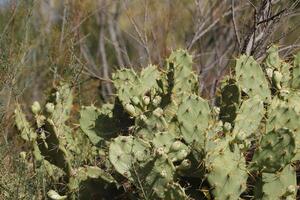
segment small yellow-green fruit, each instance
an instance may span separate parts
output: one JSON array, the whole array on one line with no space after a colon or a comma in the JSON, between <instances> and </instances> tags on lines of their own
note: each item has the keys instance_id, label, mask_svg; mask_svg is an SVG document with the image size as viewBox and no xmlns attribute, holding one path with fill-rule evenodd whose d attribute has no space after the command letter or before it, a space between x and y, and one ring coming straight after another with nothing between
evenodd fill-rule
<instances>
[{"instance_id":1,"label":"small yellow-green fruit","mask_svg":"<svg viewBox=\"0 0 300 200\"><path fill-rule=\"evenodd\" d=\"M47 103L45 107L46 107L46 111L49 113L53 113L55 108L54 104L52 103Z\"/></svg>"},{"instance_id":2,"label":"small yellow-green fruit","mask_svg":"<svg viewBox=\"0 0 300 200\"><path fill-rule=\"evenodd\" d=\"M31 109L34 114L38 114L40 112L41 108L40 104L38 103L40 102L35 101L34 102L31 107Z\"/></svg>"}]
</instances>

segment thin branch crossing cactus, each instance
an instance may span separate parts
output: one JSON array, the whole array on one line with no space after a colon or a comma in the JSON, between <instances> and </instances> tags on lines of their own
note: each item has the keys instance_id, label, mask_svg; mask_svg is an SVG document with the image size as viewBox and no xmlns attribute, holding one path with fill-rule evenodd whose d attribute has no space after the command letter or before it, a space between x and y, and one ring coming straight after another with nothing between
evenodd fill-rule
<instances>
[{"instance_id":1,"label":"thin branch crossing cactus","mask_svg":"<svg viewBox=\"0 0 300 200\"><path fill-rule=\"evenodd\" d=\"M50 199L89 199L91 194L105 196L112 190L122 193L124 199L164 199L168 200L209 199L224 200L249 199L296 199L297 192L296 169L296 162L300 157L300 53L296 55L292 62L285 62L279 57L277 47L273 46L268 50L268 54L264 62L258 63L254 58L243 55L237 59L232 76L224 80L218 91L218 104L213 106L198 94L198 77L192 69L192 57L184 50L174 51L166 61L166 68L160 68L151 64L138 73L131 69L122 69L115 72L112 77L116 93L114 104L104 104L100 109L93 105L82 107L80 113L79 130L70 125L68 120L72 110L73 90L68 84L62 84L53 95L53 100L42 106L36 101L32 106L32 111L35 117L35 123L28 122L19 104L15 112L16 124L23 139L30 144L32 156L38 167L45 169L51 177L64 182L68 187L54 188L48 192ZM131 189L131 193L126 192L125 185Z\"/></svg>"}]
</instances>

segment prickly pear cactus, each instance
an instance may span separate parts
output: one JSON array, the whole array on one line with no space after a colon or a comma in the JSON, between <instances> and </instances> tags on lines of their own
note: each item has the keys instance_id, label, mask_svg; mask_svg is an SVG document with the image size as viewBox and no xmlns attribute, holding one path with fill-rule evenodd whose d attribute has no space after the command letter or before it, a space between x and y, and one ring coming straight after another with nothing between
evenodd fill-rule
<instances>
[{"instance_id":1,"label":"prickly pear cactus","mask_svg":"<svg viewBox=\"0 0 300 200\"><path fill-rule=\"evenodd\" d=\"M166 61L166 67L150 65L139 72L126 68L116 71L113 75L112 80L116 93L114 102L103 104L100 109L93 105L81 107L79 127L70 125L69 120L72 111L73 89L67 84L63 84L55 90L49 101L44 106L35 101L31 107L35 122L28 122L19 104L16 108L15 115L16 125L23 140L30 144L32 155L39 168L45 169L47 173L57 180L62 180L67 187L57 188L48 192L49 198L87 199L102 198L106 195L118 194L126 199L162 199L171 200L175 199L186 200L210 199L223 200L249 199L251 195L256 199L296 199L297 189L296 171L300 157L300 97L299 84L300 54L296 55L293 61L289 62L281 59L277 46L268 49L265 61L259 63L252 57L243 55L238 58L231 76L223 82L218 90L217 105L212 105L198 94L198 77L192 69L192 57L184 50L174 51Z\"/></svg>"},{"instance_id":2,"label":"prickly pear cactus","mask_svg":"<svg viewBox=\"0 0 300 200\"><path fill-rule=\"evenodd\" d=\"M236 79L242 90L250 97L258 96L264 101L269 101L271 97L271 93L269 88L269 84L263 71L260 65L255 61L253 57L249 57L245 55L242 55L237 61L235 70L236 72Z\"/></svg>"}]
</instances>

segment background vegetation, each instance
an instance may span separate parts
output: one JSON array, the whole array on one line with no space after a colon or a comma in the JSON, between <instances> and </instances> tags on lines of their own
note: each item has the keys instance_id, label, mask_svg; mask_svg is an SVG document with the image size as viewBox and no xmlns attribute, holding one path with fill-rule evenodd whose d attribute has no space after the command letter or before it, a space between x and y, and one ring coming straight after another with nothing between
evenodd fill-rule
<instances>
[{"instance_id":1,"label":"background vegetation","mask_svg":"<svg viewBox=\"0 0 300 200\"><path fill-rule=\"evenodd\" d=\"M263 59L267 48L273 43L279 44L282 56L288 59L291 54L300 47L300 0L294 0L148 0L17 0L11 0L0 5L0 141L1 145L0 160L0 199L9 197L13 199L29 198L31 194L36 194L38 199L43 199L46 184L42 173L22 167L22 162L19 158L19 152L26 147L20 141L14 127L13 112L16 102L26 105L31 105L34 100L44 102L52 87L63 81L71 83L76 89L76 103L75 110L81 106L93 103L98 105L111 100L114 92L110 79L112 71L124 67L139 68L151 63L163 66L165 57L167 57L172 49L185 48L194 55L194 66L202 80L200 91L214 103L214 95L218 82L223 75L230 72L233 59L238 55L245 53L253 56L257 59ZM27 176L20 176L23 172Z\"/></svg>"}]
</instances>

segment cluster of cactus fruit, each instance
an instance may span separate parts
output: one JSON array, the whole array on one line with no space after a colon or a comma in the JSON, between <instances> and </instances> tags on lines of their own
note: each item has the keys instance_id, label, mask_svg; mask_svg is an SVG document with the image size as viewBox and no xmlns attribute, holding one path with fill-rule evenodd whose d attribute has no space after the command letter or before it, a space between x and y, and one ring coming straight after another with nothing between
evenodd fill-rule
<instances>
[{"instance_id":1,"label":"cluster of cactus fruit","mask_svg":"<svg viewBox=\"0 0 300 200\"><path fill-rule=\"evenodd\" d=\"M16 124L21 133L22 138L30 144L32 157L40 168L44 168L52 178L64 182L66 187L62 189L54 188L47 193L51 199L69 199L85 198L81 186L90 187L100 195L104 195L104 191L115 187L119 191L130 187L132 192L128 193L126 199L164 199L169 200L206 199L227 200L248 199L296 199L297 191L296 163L300 158L300 53L290 62L283 61L279 56L277 46L269 49L265 60L261 65L251 57L244 55L237 59L233 75L225 78L217 92L217 104L213 105L198 95L198 77L192 70L192 57L184 50L174 51L166 61L166 68L160 69L152 64L138 73L129 68L118 70L112 77L116 92L114 104L107 103L100 108L93 106L83 107L80 112L80 128L68 125L72 106L72 88L64 83L49 100L44 109L36 101L31 108L35 118L35 123L30 125L20 107L15 108ZM86 184L87 181L98 182L97 187Z\"/></svg>"}]
</instances>

